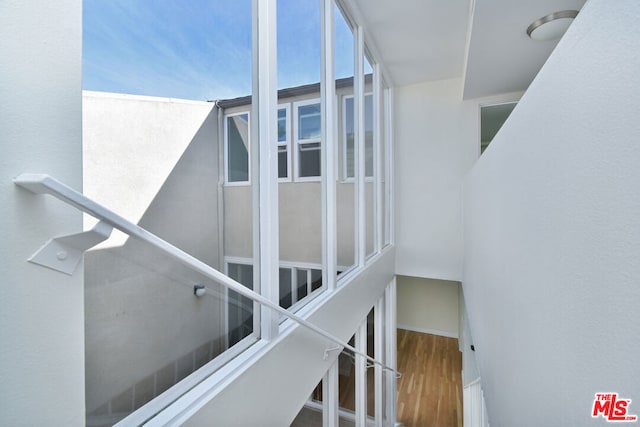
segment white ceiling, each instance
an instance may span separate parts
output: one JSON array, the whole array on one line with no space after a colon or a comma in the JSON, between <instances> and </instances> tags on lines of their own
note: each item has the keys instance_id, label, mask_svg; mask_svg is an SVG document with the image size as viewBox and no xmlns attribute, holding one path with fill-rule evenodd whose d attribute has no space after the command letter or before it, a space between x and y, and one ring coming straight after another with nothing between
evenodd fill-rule
<instances>
[{"instance_id":1,"label":"white ceiling","mask_svg":"<svg viewBox=\"0 0 640 427\"><path fill-rule=\"evenodd\" d=\"M555 47L558 41L533 41L526 34L526 28L535 20L555 11L581 8L586 0L395 0L348 0L364 21L368 36L372 39L394 85L401 86L420 82L459 77L464 77L464 98L468 99L503 93L525 90Z\"/></svg>"},{"instance_id":2,"label":"white ceiling","mask_svg":"<svg viewBox=\"0 0 640 427\"><path fill-rule=\"evenodd\" d=\"M545 41L531 40L526 33L527 27L534 21L550 13L571 9L580 10L586 0L546 0L524 1L502 0L476 0L467 59L464 87L464 98L468 99L508 92L521 91L527 88L557 44L557 40Z\"/></svg>"},{"instance_id":3,"label":"white ceiling","mask_svg":"<svg viewBox=\"0 0 640 427\"><path fill-rule=\"evenodd\" d=\"M469 0L353 0L346 3L355 3L360 16L364 20L368 35L373 41L394 85L400 86L425 81L438 80L462 75L469 6Z\"/></svg>"}]
</instances>

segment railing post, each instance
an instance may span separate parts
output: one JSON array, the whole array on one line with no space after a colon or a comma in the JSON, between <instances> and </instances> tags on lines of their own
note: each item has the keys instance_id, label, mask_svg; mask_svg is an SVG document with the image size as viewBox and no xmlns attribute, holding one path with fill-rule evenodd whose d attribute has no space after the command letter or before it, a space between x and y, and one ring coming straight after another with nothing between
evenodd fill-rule
<instances>
[{"instance_id":1,"label":"railing post","mask_svg":"<svg viewBox=\"0 0 640 427\"><path fill-rule=\"evenodd\" d=\"M356 353L355 362L355 407L356 427L366 427L367 415L367 366L366 359L360 355ZM360 352L366 354L367 350L367 318L366 316L356 331L355 338L355 347Z\"/></svg>"},{"instance_id":2,"label":"railing post","mask_svg":"<svg viewBox=\"0 0 640 427\"><path fill-rule=\"evenodd\" d=\"M340 359L339 356L326 373L323 379L322 385L323 423L323 427L333 427L338 426L339 422L339 373L338 364Z\"/></svg>"}]
</instances>

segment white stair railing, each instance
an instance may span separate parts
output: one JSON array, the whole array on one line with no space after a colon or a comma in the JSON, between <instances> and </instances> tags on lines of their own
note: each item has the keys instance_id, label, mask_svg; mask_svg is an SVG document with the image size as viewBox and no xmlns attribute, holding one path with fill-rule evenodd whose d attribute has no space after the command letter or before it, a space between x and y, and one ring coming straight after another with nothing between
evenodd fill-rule
<instances>
[{"instance_id":1,"label":"white stair railing","mask_svg":"<svg viewBox=\"0 0 640 427\"><path fill-rule=\"evenodd\" d=\"M24 173L13 180L16 185L35 194L48 194L92 216L100 221L94 230L67 236L58 237L51 240L44 247L31 257L30 261L70 274L84 252L110 235L110 228L114 228L143 241L158 249L189 268L254 301L270 308L349 351L363 357L367 360L398 376L401 375L398 371L371 357L357 350L352 346L304 319L279 306L263 296L251 290L224 274L167 242L141 227L131 222L52 177L45 174ZM331 348L324 351L326 359ZM72 268L65 264L74 263ZM36 257L45 261L36 261Z\"/></svg>"},{"instance_id":2,"label":"white stair railing","mask_svg":"<svg viewBox=\"0 0 640 427\"><path fill-rule=\"evenodd\" d=\"M488 418L486 412L486 408L480 378L479 378L464 386L463 393L463 423L465 427L489 427Z\"/></svg>"}]
</instances>

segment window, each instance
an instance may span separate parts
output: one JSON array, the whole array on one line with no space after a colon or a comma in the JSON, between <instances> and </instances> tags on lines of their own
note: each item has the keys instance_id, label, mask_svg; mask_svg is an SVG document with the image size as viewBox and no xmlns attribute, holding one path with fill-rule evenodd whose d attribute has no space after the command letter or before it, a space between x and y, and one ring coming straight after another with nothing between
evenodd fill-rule
<instances>
[{"instance_id":1,"label":"window","mask_svg":"<svg viewBox=\"0 0 640 427\"><path fill-rule=\"evenodd\" d=\"M280 307L289 308L322 287L322 271L320 265L312 264L302 264L287 262L282 262L279 269L279 295ZM229 307L228 312L229 340L231 346L243 338L251 334L253 330L253 301L229 289ZM228 276L250 289L253 289L253 267L249 259L229 257L227 263Z\"/></svg>"},{"instance_id":2,"label":"window","mask_svg":"<svg viewBox=\"0 0 640 427\"><path fill-rule=\"evenodd\" d=\"M232 346L253 333L253 301L246 297L239 295L236 291L228 290L228 307L227 312L228 330L228 347ZM253 265L249 264L231 263L227 263L228 276L242 284L246 287L253 290Z\"/></svg>"},{"instance_id":3,"label":"window","mask_svg":"<svg viewBox=\"0 0 640 427\"><path fill-rule=\"evenodd\" d=\"M250 150L249 133L249 113L238 113L226 115L224 132L225 138L224 155L225 155L226 183L249 183L250 179L250 165L249 154Z\"/></svg>"},{"instance_id":4,"label":"window","mask_svg":"<svg viewBox=\"0 0 640 427\"><path fill-rule=\"evenodd\" d=\"M288 308L312 293L314 291L322 287L322 272L319 267L313 268L288 266L286 267L280 267L279 273L280 285L279 292L280 306L284 308Z\"/></svg>"},{"instance_id":5,"label":"window","mask_svg":"<svg viewBox=\"0 0 640 427\"><path fill-rule=\"evenodd\" d=\"M518 102L507 102L507 103L488 105L481 105L480 108L481 121L480 128L481 139L480 144L480 153L482 154L491 142L502 126L506 121Z\"/></svg>"},{"instance_id":6,"label":"window","mask_svg":"<svg viewBox=\"0 0 640 427\"><path fill-rule=\"evenodd\" d=\"M364 108L365 118L365 177L374 177L374 147L373 104L373 94L366 94L364 98L365 110Z\"/></svg>"},{"instance_id":7,"label":"window","mask_svg":"<svg viewBox=\"0 0 640 427\"><path fill-rule=\"evenodd\" d=\"M289 150L290 140L290 104L280 105L278 111L278 138L277 142L278 152L278 177L280 181L287 181L290 177L290 159L289 155L290 149Z\"/></svg>"},{"instance_id":8,"label":"window","mask_svg":"<svg viewBox=\"0 0 640 427\"><path fill-rule=\"evenodd\" d=\"M355 148L354 150L355 134L354 97L350 95L343 97L343 130L342 134L343 140L343 179L353 179L355 176ZM374 158L373 135L373 94L365 94L365 177L369 178L373 178Z\"/></svg>"},{"instance_id":9,"label":"window","mask_svg":"<svg viewBox=\"0 0 640 427\"><path fill-rule=\"evenodd\" d=\"M296 142L296 178L315 178L320 177L321 173L321 106L319 100L315 100L301 101L294 104L295 112L296 113L294 130Z\"/></svg>"}]
</instances>

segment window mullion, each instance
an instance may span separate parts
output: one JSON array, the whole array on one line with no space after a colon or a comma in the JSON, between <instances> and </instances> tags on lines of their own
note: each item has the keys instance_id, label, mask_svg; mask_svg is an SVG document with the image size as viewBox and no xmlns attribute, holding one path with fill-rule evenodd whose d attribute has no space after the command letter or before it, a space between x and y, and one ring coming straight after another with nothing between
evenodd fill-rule
<instances>
[{"instance_id":1,"label":"window mullion","mask_svg":"<svg viewBox=\"0 0 640 427\"><path fill-rule=\"evenodd\" d=\"M354 160L356 184L358 194L356 206L357 218L357 227L356 231L357 245L357 264L362 267L365 263L366 249L366 236L365 185L365 170L364 123L365 119L364 112L364 36L363 27L357 26L355 32L355 65L354 88L354 116L355 120L354 133L354 149L355 151Z\"/></svg>"},{"instance_id":2,"label":"window mullion","mask_svg":"<svg viewBox=\"0 0 640 427\"><path fill-rule=\"evenodd\" d=\"M384 363L392 369L396 368L397 357L396 344L397 340L396 327L396 300L397 296L396 281L395 277L385 290L384 301L385 299L385 326L384 330L385 334L385 356ZM396 422L397 404L396 394L397 388L397 378L391 372L387 372L385 376L386 382L385 392L386 414L386 422L392 424Z\"/></svg>"},{"instance_id":3,"label":"window mullion","mask_svg":"<svg viewBox=\"0 0 640 427\"><path fill-rule=\"evenodd\" d=\"M385 156L387 164L387 200L389 215L389 238L390 244L395 244L395 209L391 208L395 205L394 176L394 137L393 139L394 132L395 120L393 112L394 110L394 91L391 87L387 89L388 96L385 105L386 135L387 133L386 144L386 156Z\"/></svg>"},{"instance_id":4,"label":"window mullion","mask_svg":"<svg viewBox=\"0 0 640 427\"><path fill-rule=\"evenodd\" d=\"M384 363L386 362L384 353L385 345L385 300L383 295L375 304L374 311L374 358ZM383 393L384 387L384 382L383 370L381 366L376 364L374 368L374 372L375 416L375 427L382 427L384 423L383 417L384 409L383 411L384 399Z\"/></svg>"},{"instance_id":5,"label":"window mullion","mask_svg":"<svg viewBox=\"0 0 640 427\"><path fill-rule=\"evenodd\" d=\"M294 266L293 268L290 268L291 292L291 297L292 305L296 303L298 300L297 289L298 291L297 284L297 270Z\"/></svg>"},{"instance_id":6,"label":"window mullion","mask_svg":"<svg viewBox=\"0 0 640 427\"><path fill-rule=\"evenodd\" d=\"M271 143L278 138L277 89L276 18L276 0L253 0L253 17L252 24L253 44L253 66L252 70L253 92L252 110L254 118L251 122L252 146L252 157L256 159L253 174L257 179L254 185L253 198L255 208L258 212L257 218L254 212L254 256L258 261L254 266L254 276L257 269L258 275L259 292L276 304L279 304L279 272L278 181L277 144ZM261 338L272 339L278 334L279 315L267 307L261 307Z\"/></svg>"},{"instance_id":7,"label":"window mullion","mask_svg":"<svg viewBox=\"0 0 640 427\"><path fill-rule=\"evenodd\" d=\"M367 360L360 354L355 354L355 415L356 427L367 427ZM355 347L360 353L367 354L367 318L366 316L356 331L355 336Z\"/></svg>"},{"instance_id":8,"label":"window mullion","mask_svg":"<svg viewBox=\"0 0 640 427\"><path fill-rule=\"evenodd\" d=\"M323 281L329 290L336 288L337 252L336 242L337 238L336 193L336 166L335 162L337 145L334 137L337 124L335 117L335 107L334 100L336 96L335 84L334 57L334 0L324 0L322 4L321 17L321 50L322 54L321 67L321 85L322 135L321 168L323 248L322 253Z\"/></svg>"},{"instance_id":9,"label":"window mullion","mask_svg":"<svg viewBox=\"0 0 640 427\"><path fill-rule=\"evenodd\" d=\"M382 128L383 112L381 106L382 92L381 75L380 77L381 67L377 63L373 65L373 113L374 139L373 143L374 159L373 171L374 177L375 210L374 217L374 239L375 237L374 251L379 252L383 245L384 225L382 205L382 173L383 169L381 161L382 156L380 155L382 136Z\"/></svg>"},{"instance_id":10,"label":"window mullion","mask_svg":"<svg viewBox=\"0 0 640 427\"><path fill-rule=\"evenodd\" d=\"M339 425L339 371L338 367L339 359L338 357L326 373L323 379L322 385L323 421L323 427L334 427Z\"/></svg>"}]
</instances>

